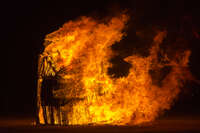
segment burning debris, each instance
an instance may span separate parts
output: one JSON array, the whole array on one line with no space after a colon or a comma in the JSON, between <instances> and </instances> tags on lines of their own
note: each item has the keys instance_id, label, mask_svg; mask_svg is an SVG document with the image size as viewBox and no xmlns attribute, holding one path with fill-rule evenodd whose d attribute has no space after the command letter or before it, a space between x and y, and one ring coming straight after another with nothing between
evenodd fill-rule
<instances>
[{"instance_id":1,"label":"burning debris","mask_svg":"<svg viewBox=\"0 0 200 133\"><path fill-rule=\"evenodd\" d=\"M54 32L47 35L45 39L45 48L39 59L39 68L38 90L37 94L38 100L38 108L39 124L46 124L77 125L87 124L134 125L152 121L159 116L162 111L170 109L172 103L179 93L182 86L190 73L188 69L188 63L190 54L190 50L176 51L172 59L159 47L166 36L168 31L158 31L154 38L150 49L148 49L150 54L146 57L134 54L123 59L123 61L130 64L129 72L126 76L116 77L112 75L108 74L108 68L112 68L113 64L109 60L118 54L112 51L111 46L121 40L126 35L123 31L129 18L126 14L122 14L112 18L106 22L99 21L89 17L82 17L77 20L65 23L63 27ZM159 79L159 84L152 78L160 77L159 72L167 68L166 74Z\"/></svg>"}]
</instances>

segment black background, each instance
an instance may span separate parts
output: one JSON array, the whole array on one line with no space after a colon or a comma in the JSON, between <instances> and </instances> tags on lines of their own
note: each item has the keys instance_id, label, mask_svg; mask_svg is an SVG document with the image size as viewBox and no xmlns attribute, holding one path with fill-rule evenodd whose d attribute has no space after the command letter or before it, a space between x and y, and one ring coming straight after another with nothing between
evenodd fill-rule
<instances>
[{"instance_id":1,"label":"black background","mask_svg":"<svg viewBox=\"0 0 200 133\"><path fill-rule=\"evenodd\" d=\"M192 35L191 29L194 28L199 35L200 28L199 27L200 23L199 16L200 11L198 2L194 0L193 1L175 0L168 1L160 0L121 0L123 1L115 0L95 0L91 1L87 0L66 0L65 2L57 1L13 1L3 2L1 10L1 47L2 59L1 63L3 67L0 73L6 73L1 76L7 81L2 81L3 85L1 85L1 94L0 111L2 116L22 115L26 116L27 115L34 116L36 111L36 99L37 77L37 66L38 56L43 49L43 42L45 35L54 31L60 27L67 21L85 15L90 15L103 17L120 9L128 9L132 16L136 26L144 28L148 28L156 25L162 27L167 27L172 34L181 29L181 26L190 27L185 32L186 40L189 40L189 47L192 51L192 55L190 60L190 67L196 79L200 79L200 65L199 60L200 54L200 40ZM174 104L171 111L168 111L169 114L174 112L178 113L182 112L185 114L195 113L199 114L200 110L199 108L200 96L200 85L196 83L191 83L188 87L190 90ZM6 45L6 53L4 47ZM116 72L120 72L116 68ZM124 49L130 49L125 47Z\"/></svg>"}]
</instances>

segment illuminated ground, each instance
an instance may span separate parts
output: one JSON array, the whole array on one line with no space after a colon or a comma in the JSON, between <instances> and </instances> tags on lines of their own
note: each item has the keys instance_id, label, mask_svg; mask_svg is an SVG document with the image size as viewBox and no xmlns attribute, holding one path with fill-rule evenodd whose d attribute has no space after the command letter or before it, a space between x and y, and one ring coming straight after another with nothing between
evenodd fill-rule
<instances>
[{"instance_id":1,"label":"illuminated ground","mask_svg":"<svg viewBox=\"0 0 200 133\"><path fill-rule=\"evenodd\" d=\"M200 116L187 116L181 117L183 116L178 116L174 117L174 116L167 117L169 118L164 117L159 120L156 121L151 124L140 126L131 127L129 126L64 126L66 127L58 126L34 126L34 120L35 119L18 117L14 118L1 118L0 123L0 132L3 133L11 132L16 133L41 133L68 132L72 132L79 133L77 132L84 133L92 133L97 132L95 133L105 132L109 133L116 132L120 132L124 133L129 132L139 133L143 132L158 133L167 133L172 132L177 133L189 133L193 132L198 133L200 132Z\"/></svg>"}]
</instances>

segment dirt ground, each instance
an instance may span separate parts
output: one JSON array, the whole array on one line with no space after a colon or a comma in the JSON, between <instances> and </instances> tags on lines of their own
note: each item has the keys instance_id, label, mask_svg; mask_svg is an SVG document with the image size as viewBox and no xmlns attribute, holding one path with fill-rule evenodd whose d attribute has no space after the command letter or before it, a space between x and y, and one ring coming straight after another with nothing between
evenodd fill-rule
<instances>
[{"instance_id":1,"label":"dirt ground","mask_svg":"<svg viewBox=\"0 0 200 133\"><path fill-rule=\"evenodd\" d=\"M194 133L199 133L200 131L200 116L171 116L169 117L164 117L157 120L151 123L145 124L146 125L134 126L110 126L108 125L100 126L58 126L44 125L35 125L34 118L28 117L14 117L10 118L6 117L0 119L0 133L52 133L58 132L65 133L63 132L77 133L99 133L103 132L110 133L144 133L142 132L149 133Z\"/></svg>"}]
</instances>

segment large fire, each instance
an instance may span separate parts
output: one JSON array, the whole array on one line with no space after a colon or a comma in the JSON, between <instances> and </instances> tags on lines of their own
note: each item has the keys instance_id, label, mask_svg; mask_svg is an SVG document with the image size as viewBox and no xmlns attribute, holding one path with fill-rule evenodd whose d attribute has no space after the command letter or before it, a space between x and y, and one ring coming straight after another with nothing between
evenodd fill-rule
<instances>
[{"instance_id":1,"label":"large fire","mask_svg":"<svg viewBox=\"0 0 200 133\"><path fill-rule=\"evenodd\" d=\"M61 28L54 32L47 35L45 39L45 50L40 56L38 94L39 122L42 124L52 124L52 120L45 121L46 117L53 117L53 124L67 124L72 125L93 124L102 125L100 124L121 125L135 125L155 120L162 111L169 109L175 98L177 97L184 82L187 78L189 73L188 68L188 63L190 54L190 50L178 51L173 58L169 58L167 54L158 57L158 52L162 53L160 47L164 38L166 37L168 31L158 31L152 42L152 47L148 50L150 54L146 57L138 55L132 55L124 58L124 61L132 65L127 76L115 77L112 75L108 74L108 68L112 67L110 59L116 55L111 46L119 41L127 35L123 31L129 18L126 14L122 14L112 18L108 21L102 21L96 20L90 17L80 17L78 20L66 22ZM44 80L44 78L53 77L56 82L56 87L53 83L52 96L55 99L64 99L62 103L57 102L58 105L47 104L43 105L41 93L45 87L42 87ZM150 71L158 71L166 67L170 67L169 71L164 77L159 85L154 83ZM48 110L47 106L52 106L52 108ZM48 116L43 116L45 112ZM51 110L55 113L50 114Z\"/></svg>"}]
</instances>

